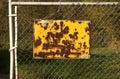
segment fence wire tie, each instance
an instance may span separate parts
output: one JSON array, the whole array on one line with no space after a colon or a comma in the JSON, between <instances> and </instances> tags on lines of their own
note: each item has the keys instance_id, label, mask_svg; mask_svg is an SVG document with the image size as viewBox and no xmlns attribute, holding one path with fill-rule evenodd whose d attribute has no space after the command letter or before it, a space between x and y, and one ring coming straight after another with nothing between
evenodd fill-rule
<instances>
[{"instance_id":1,"label":"fence wire tie","mask_svg":"<svg viewBox=\"0 0 120 79\"><path fill-rule=\"evenodd\" d=\"M17 46L15 46L10 49L8 50L11 51L17 48Z\"/></svg>"},{"instance_id":2,"label":"fence wire tie","mask_svg":"<svg viewBox=\"0 0 120 79\"><path fill-rule=\"evenodd\" d=\"M15 14L10 14L12 15L7 15L11 17L12 16L16 16L14 17L18 16Z\"/></svg>"}]
</instances>

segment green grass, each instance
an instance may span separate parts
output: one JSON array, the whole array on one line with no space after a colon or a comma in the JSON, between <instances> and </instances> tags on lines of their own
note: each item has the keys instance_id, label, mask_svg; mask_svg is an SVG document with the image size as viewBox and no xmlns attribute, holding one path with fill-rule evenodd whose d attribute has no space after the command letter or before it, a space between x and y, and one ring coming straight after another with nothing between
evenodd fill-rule
<instances>
[{"instance_id":1,"label":"green grass","mask_svg":"<svg viewBox=\"0 0 120 79\"><path fill-rule=\"evenodd\" d=\"M21 78L30 79L119 79L120 75L120 57L120 52L119 50L103 49L91 49L92 54L90 59L86 60L82 59L83 60L75 59L62 59L56 60L58 59L52 60L36 60L32 59L32 54L27 55L27 54L24 53L24 57L29 58L21 61L19 59L19 75Z\"/></svg>"},{"instance_id":2,"label":"green grass","mask_svg":"<svg viewBox=\"0 0 120 79\"><path fill-rule=\"evenodd\" d=\"M23 55L19 59L19 63L18 67L19 71L19 76L23 78L30 79L37 79L35 78L43 79L62 79L60 78L69 79L119 79L120 74L119 70L120 72L120 50L116 50L108 49L100 48L102 49L91 49L92 54L90 59L86 60L72 59L54 60L35 60L32 58L32 54L33 53L27 52L31 54L28 54L30 55L23 53L19 53L18 58L21 55ZM6 50L0 50L0 58L1 62L0 67L0 73L9 73L9 52Z\"/></svg>"},{"instance_id":3,"label":"green grass","mask_svg":"<svg viewBox=\"0 0 120 79\"><path fill-rule=\"evenodd\" d=\"M19 76L20 78L31 79L119 79L120 75L120 56L120 50L116 50L100 48L96 48L98 49L91 49L91 58L86 60L82 59L83 60L75 59L64 59L56 60L58 59L50 60L42 60L36 59L36 60L32 58L32 52L25 51L24 53L18 51L18 64ZM0 73L3 73L8 74L9 72L9 52L6 50L0 50L0 61L1 59L0 68Z\"/></svg>"}]
</instances>

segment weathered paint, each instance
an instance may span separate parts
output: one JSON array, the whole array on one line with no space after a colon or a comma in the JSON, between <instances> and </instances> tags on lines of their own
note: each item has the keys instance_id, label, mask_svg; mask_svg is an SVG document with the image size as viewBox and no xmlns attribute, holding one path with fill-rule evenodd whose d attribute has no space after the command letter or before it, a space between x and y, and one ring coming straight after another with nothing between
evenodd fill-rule
<instances>
[{"instance_id":1,"label":"weathered paint","mask_svg":"<svg viewBox=\"0 0 120 79\"><path fill-rule=\"evenodd\" d=\"M90 41L89 24L88 22L81 21L77 21L61 20L35 20L34 25L34 44L33 48L34 54L33 52L33 57L37 59L41 59L46 58L44 59L51 58L85 58L85 59L90 57L89 48L90 48L89 39Z\"/></svg>"}]
</instances>

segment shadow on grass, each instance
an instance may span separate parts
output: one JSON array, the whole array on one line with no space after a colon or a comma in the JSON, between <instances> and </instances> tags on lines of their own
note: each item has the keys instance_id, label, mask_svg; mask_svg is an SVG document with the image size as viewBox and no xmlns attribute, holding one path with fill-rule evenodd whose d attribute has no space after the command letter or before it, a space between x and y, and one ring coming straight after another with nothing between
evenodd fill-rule
<instances>
[{"instance_id":1,"label":"shadow on grass","mask_svg":"<svg viewBox=\"0 0 120 79\"><path fill-rule=\"evenodd\" d=\"M9 72L9 63L10 65L9 61L10 57L9 55L10 55L8 50L0 50L0 62L1 60L0 67L0 73L4 74L8 74Z\"/></svg>"}]
</instances>

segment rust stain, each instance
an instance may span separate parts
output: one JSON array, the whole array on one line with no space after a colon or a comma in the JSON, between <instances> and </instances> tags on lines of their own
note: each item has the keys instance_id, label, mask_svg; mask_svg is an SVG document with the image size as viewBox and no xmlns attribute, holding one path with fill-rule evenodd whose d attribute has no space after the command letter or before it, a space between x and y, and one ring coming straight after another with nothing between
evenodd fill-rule
<instances>
[{"instance_id":1,"label":"rust stain","mask_svg":"<svg viewBox=\"0 0 120 79\"><path fill-rule=\"evenodd\" d=\"M41 43L41 38L39 36L37 40L35 40L34 45L35 48L39 46L40 44L41 46L42 41Z\"/></svg>"}]
</instances>

